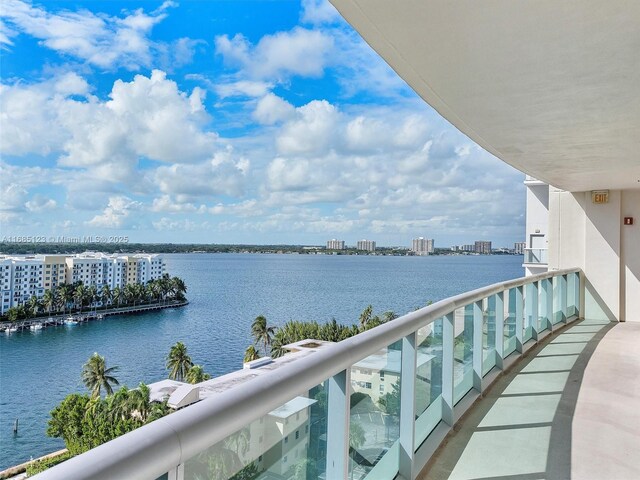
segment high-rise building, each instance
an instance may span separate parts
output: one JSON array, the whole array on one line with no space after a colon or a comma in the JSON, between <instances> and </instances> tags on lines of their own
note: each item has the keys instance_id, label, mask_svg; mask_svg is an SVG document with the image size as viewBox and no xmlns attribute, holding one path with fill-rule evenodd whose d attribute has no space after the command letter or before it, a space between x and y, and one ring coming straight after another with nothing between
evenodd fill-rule
<instances>
[{"instance_id":1,"label":"high-rise building","mask_svg":"<svg viewBox=\"0 0 640 480\"><path fill-rule=\"evenodd\" d=\"M364 240L361 240L357 241L357 246L355 247L359 250L367 251L371 252L375 251L376 247L376 243L375 241L363 239Z\"/></svg>"},{"instance_id":2,"label":"high-rise building","mask_svg":"<svg viewBox=\"0 0 640 480\"><path fill-rule=\"evenodd\" d=\"M517 254L523 254L526 246L526 242L516 242L514 245L514 253Z\"/></svg>"},{"instance_id":3,"label":"high-rise building","mask_svg":"<svg viewBox=\"0 0 640 480\"><path fill-rule=\"evenodd\" d=\"M474 249L475 253L482 254L491 254L492 249L492 245L491 241L475 241Z\"/></svg>"},{"instance_id":4,"label":"high-rise building","mask_svg":"<svg viewBox=\"0 0 640 480\"><path fill-rule=\"evenodd\" d=\"M330 239L332 240L327 241L327 247L325 247L329 250L344 250L345 248L345 244L344 240Z\"/></svg>"},{"instance_id":5,"label":"high-rise building","mask_svg":"<svg viewBox=\"0 0 640 480\"><path fill-rule=\"evenodd\" d=\"M427 239L423 237L419 237L412 240L412 246L411 250L418 255L428 255L433 253L434 249L434 239Z\"/></svg>"}]
</instances>

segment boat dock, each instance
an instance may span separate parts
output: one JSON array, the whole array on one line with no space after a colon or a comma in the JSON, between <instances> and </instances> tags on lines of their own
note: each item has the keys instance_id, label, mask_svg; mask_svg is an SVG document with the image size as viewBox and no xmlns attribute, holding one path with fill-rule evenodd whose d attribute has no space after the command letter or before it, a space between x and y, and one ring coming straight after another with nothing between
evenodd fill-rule
<instances>
[{"instance_id":1,"label":"boat dock","mask_svg":"<svg viewBox=\"0 0 640 480\"><path fill-rule=\"evenodd\" d=\"M102 310L94 310L82 313L73 313L44 317L37 317L18 321L13 323L9 322L0 322L0 332L7 334L27 330L36 331L47 327L65 325L73 325L85 323L96 320L101 320L109 316L128 314L136 314L160 310L168 308L175 308L186 306L189 302L186 301L182 302L176 302L146 305L113 308Z\"/></svg>"}]
</instances>

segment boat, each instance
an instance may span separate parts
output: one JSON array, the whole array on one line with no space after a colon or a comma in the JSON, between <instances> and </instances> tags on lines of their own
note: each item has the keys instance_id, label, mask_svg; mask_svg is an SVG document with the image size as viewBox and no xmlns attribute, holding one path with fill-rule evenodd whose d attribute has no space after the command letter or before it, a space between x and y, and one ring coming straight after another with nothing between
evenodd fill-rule
<instances>
[{"instance_id":1,"label":"boat","mask_svg":"<svg viewBox=\"0 0 640 480\"><path fill-rule=\"evenodd\" d=\"M18 327L16 326L12 326L8 328L5 331L7 334L16 332L18 331Z\"/></svg>"},{"instance_id":2,"label":"boat","mask_svg":"<svg viewBox=\"0 0 640 480\"><path fill-rule=\"evenodd\" d=\"M101 320L105 317L104 316L103 314L99 314L96 316L97 320Z\"/></svg>"},{"instance_id":3,"label":"boat","mask_svg":"<svg viewBox=\"0 0 640 480\"><path fill-rule=\"evenodd\" d=\"M43 326L41 323L31 324L30 329L32 331L37 331L42 330Z\"/></svg>"},{"instance_id":4,"label":"boat","mask_svg":"<svg viewBox=\"0 0 640 480\"><path fill-rule=\"evenodd\" d=\"M65 318L64 323L68 325L75 325L79 323L76 317L70 316L69 316Z\"/></svg>"}]
</instances>

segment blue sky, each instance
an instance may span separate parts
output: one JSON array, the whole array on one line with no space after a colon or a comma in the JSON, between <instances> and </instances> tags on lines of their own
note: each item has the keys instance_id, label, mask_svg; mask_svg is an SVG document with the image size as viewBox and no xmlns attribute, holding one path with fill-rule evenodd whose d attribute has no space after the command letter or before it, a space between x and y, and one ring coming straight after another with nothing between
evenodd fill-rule
<instances>
[{"instance_id":1,"label":"blue sky","mask_svg":"<svg viewBox=\"0 0 640 480\"><path fill-rule=\"evenodd\" d=\"M4 0L1 13L0 172L2 235L91 236L125 235L139 242L268 243L323 244L328 238L340 238L351 244L362 238L376 239L379 245L408 245L417 236L435 238L437 247L491 238L497 246L510 246L524 237L524 176L475 145L424 104L325 1L45 1Z\"/></svg>"}]
</instances>

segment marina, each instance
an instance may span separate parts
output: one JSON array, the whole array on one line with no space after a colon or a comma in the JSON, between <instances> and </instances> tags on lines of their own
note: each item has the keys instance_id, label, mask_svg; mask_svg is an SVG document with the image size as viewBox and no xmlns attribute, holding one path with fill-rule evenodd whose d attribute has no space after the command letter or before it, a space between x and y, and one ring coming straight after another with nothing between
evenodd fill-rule
<instances>
[{"instance_id":1,"label":"marina","mask_svg":"<svg viewBox=\"0 0 640 480\"><path fill-rule=\"evenodd\" d=\"M188 301L182 302L168 302L160 304L146 305L108 309L86 313L70 314L65 314L47 317L34 318L22 320L14 323L6 322L0 323L0 331L9 334L21 331L38 331L44 328L65 325L76 325L102 319L109 316L131 314L136 314L160 310L168 308L175 308L187 305Z\"/></svg>"}]
</instances>

